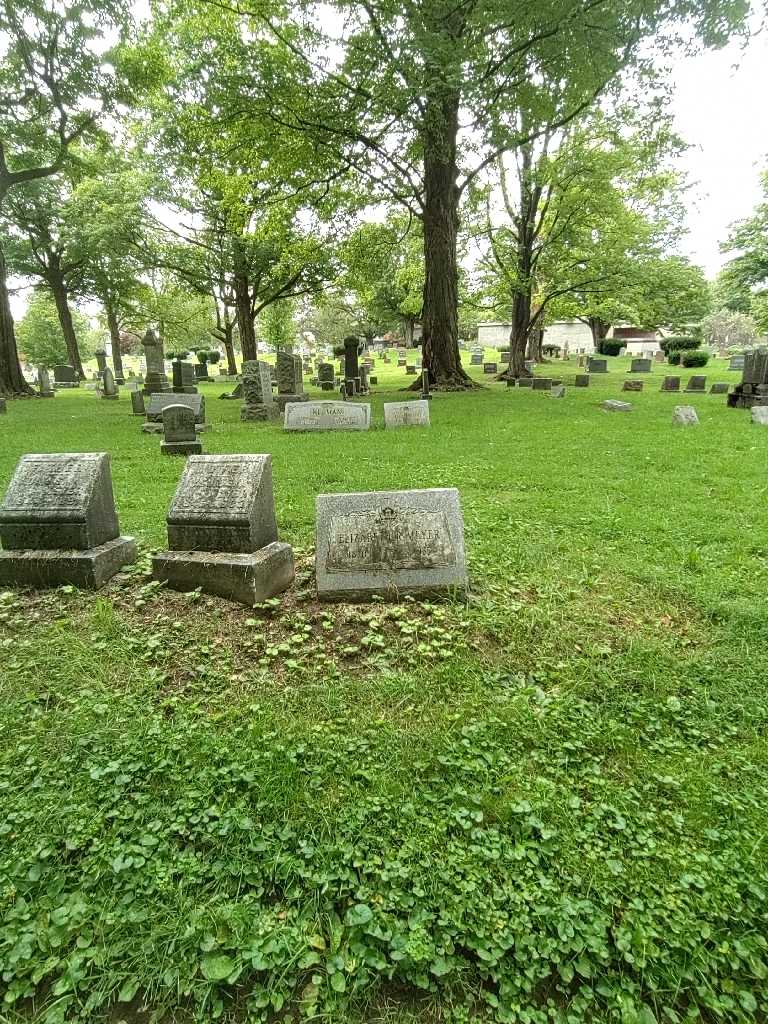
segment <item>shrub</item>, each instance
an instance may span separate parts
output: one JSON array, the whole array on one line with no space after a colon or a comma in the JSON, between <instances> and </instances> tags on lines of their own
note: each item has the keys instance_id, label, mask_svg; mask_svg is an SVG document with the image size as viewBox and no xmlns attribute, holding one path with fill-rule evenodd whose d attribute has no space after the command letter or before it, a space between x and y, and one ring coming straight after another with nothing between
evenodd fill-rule
<instances>
[{"instance_id":1,"label":"shrub","mask_svg":"<svg viewBox=\"0 0 768 1024\"><path fill-rule=\"evenodd\" d=\"M680 365L682 353L679 351L670 351L668 354L668 363L671 365Z\"/></svg>"},{"instance_id":2,"label":"shrub","mask_svg":"<svg viewBox=\"0 0 768 1024\"><path fill-rule=\"evenodd\" d=\"M664 352L691 350L698 348L700 341L694 337L690 336L673 336L664 339L659 343Z\"/></svg>"},{"instance_id":3,"label":"shrub","mask_svg":"<svg viewBox=\"0 0 768 1024\"><path fill-rule=\"evenodd\" d=\"M685 367L701 367L706 365L709 359L709 352L702 350L697 350L693 351L686 351L681 353L681 364Z\"/></svg>"},{"instance_id":4,"label":"shrub","mask_svg":"<svg viewBox=\"0 0 768 1024\"><path fill-rule=\"evenodd\" d=\"M624 344L621 339L604 339L601 343L599 347L600 354L608 356L618 356L619 353Z\"/></svg>"},{"instance_id":5,"label":"shrub","mask_svg":"<svg viewBox=\"0 0 768 1024\"><path fill-rule=\"evenodd\" d=\"M221 360L221 353L217 350L210 350L207 354L208 357L207 360L210 364L215 365Z\"/></svg>"}]
</instances>

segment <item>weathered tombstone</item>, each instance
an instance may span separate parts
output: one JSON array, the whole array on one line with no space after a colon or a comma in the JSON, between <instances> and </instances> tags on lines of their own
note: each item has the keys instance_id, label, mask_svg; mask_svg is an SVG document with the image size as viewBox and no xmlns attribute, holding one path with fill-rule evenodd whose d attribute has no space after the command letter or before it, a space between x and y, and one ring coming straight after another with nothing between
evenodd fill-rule
<instances>
[{"instance_id":1,"label":"weathered tombstone","mask_svg":"<svg viewBox=\"0 0 768 1024\"><path fill-rule=\"evenodd\" d=\"M284 414L284 430L289 431L368 430L370 426L371 408L367 403L324 401L306 403L286 404Z\"/></svg>"},{"instance_id":2,"label":"weathered tombstone","mask_svg":"<svg viewBox=\"0 0 768 1024\"><path fill-rule=\"evenodd\" d=\"M302 363L300 357L284 350L279 350L276 357L277 393L277 405L279 410L283 409L288 402L295 403L307 401L308 397L304 392Z\"/></svg>"},{"instance_id":3,"label":"weathered tombstone","mask_svg":"<svg viewBox=\"0 0 768 1024\"><path fill-rule=\"evenodd\" d=\"M606 411L611 412L628 412L632 410L632 405L629 403L617 400L606 400L601 403L601 407Z\"/></svg>"},{"instance_id":4,"label":"weathered tombstone","mask_svg":"<svg viewBox=\"0 0 768 1024\"><path fill-rule=\"evenodd\" d=\"M205 381L210 380L209 367L207 361L203 362L198 362L194 364L190 364L194 377L195 381Z\"/></svg>"},{"instance_id":5,"label":"weathered tombstone","mask_svg":"<svg viewBox=\"0 0 768 1024\"><path fill-rule=\"evenodd\" d=\"M23 455L17 466L0 510L0 540L4 549L0 554L0 584L15 586L56 586L67 584L90 588L99 588L124 565L137 560L137 546L132 538L120 536L113 495L109 456L105 453L68 454Z\"/></svg>"},{"instance_id":6,"label":"weathered tombstone","mask_svg":"<svg viewBox=\"0 0 768 1024\"><path fill-rule=\"evenodd\" d=\"M265 421L277 418L278 410L273 400L269 365L264 362L250 360L243 363L242 391L244 399L244 403L241 409L241 421Z\"/></svg>"},{"instance_id":7,"label":"weathered tombstone","mask_svg":"<svg viewBox=\"0 0 768 1024\"><path fill-rule=\"evenodd\" d=\"M728 407L750 408L755 405L762 405L768 403L768 350L762 348L745 354L741 381L728 396L727 401Z\"/></svg>"},{"instance_id":8,"label":"weathered tombstone","mask_svg":"<svg viewBox=\"0 0 768 1024\"><path fill-rule=\"evenodd\" d=\"M483 354L479 352L472 352L470 358L470 365L483 365Z\"/></svg>"},{"instance_id":9,"label":"weathered tombstone","mask_svg":"<svg viewBox=\"0 0 768 1024\"><path fill-rule=\"evenodd\" d=\"M533 388L533 383L536 378L528 377L522 377L518 379L518 387Z\"/></svg>"},{"instance_id":10,"label":"weathered tombstone","mask_svg":"<svg viewBox=\"0 0 768 1024\"><path fill-rule=\"evenodd\" d=\"M728 394L731 385L727 382L714 382L710 388L710 394Z\"/></svg>"},{"instance_id":11,"label":"weathered tombstone","mask_svg":"<svg viewBox=\"0 0 768 1024\"><path fill-rule=\"evenodd\" d=\"M700 393L704 393L706 389L706 376L698 375L692 375L690 378L685 389L686 392Z\"/></svg>"},{"instance_id":12,"label":"weathered tombstone","mask_svg":"<svg viewBox=\"0 0 768 1024\"><path fill-rule=\"evenodd\" d=\"M329 391L334 389L334 383L335 377L334 368L331 363L323 362L318 366L318 377L321 389L325 391Z\"/></svg>"},{"instance_id":13,"label":"weathered tombstone","mask_svg":"<svg viewBox=\"0 0 768 1024\"><path fill-rule=\"evenodd\" d=\"M55 392L51 382L48 370L44 367L40 367L38 370L38 382L39 396L45 398L51 398L55 397Z\"/></svg>"},{"instance_id":14,"label":"weathered tombstone","mask_svg":"<svg viewBox=\"0 0 768 1024\"><path fill-rule=\"evenodd\" d=\"M498 364L495 362L483 362L483 373L487 375L498 374Z\"/></svg>"},{"instance_id":15,"label":"weathered tombstone","mask_svg":"<svg viewBox=\"0 0 768 1024\"><path fill-rule=\"evenodd\" d=\"M155 334L153 330L148 329L142 341L146 362L146 376L143 390L147 394L164 393L169 391L170 387L165 371L165 366L161 341Z\"/></svg>"},{"instance_id":16,"label":"weathered tombstone","mask_svg":"<svg viewBox=\"0 0 768 1024\"><path fill-rule=\"evenodd\" d=\"M400 595L466 591L468 583L464 547L464 531L458 490L445 489L319 495L316 500L316 577L318 598L328 600L366 600L377 594L399 599Z\"/></svg>"},{"instance_id":17,"label":"weathered tombstone","mask_svg":"<svg viewBox=\"0 0 768 1024\"><path fill-rule=\"evenodd\" d=\"M162 424L163 410L170 405L185 405L192 409L195 419L197 433L207 430L208 426L205 422L205 398L199 394L186 395L188 394L177 395L168 393L152 393L146 411L147 421L142 427L142 433L161 433L163 429Z\"/></svg>"},{"instance_id":18,"label":"weathered tombstone","mask_svg":"<svg viewBox=\"0 0 768 1024\"><path fill-rule=\"evenodd\" d=\"M132 414L136 416L146 416L146 410L143 392L137 390L130 393L132 408Z\"/></svg>"},{"instance_id":19,"label":"weathered tombstone","mask_svg":"<svg viewBox=\"0 0 768 1024\"><path fill-rule=\"evenodd\" d=\"M665 376L663 379L660 390L663 392L680 392L680 376Z\"/></svg>"},{"instance_id":20,"label":"weathered tombstone","mask_svg":"<svg viewBox=\"0 0 768 1024\"><path fill-rule=\"evenodd\" d=\"M369 378L369 385L372 386L377 386L378 384L378 379L377 375L370 375Z\"/></svg>"},{"instance_id":21,"label":"weathered tombstone","mask_svg":"<svg viewBox=\"0 0 768 1024\"><path fill-rule=\"evenodd\" d=\"M65 364L59 364L53 367L54 386L67 389L72 388L77 388L79 385L79 377L72 366Z\"/></svg>"},{"instance_id":22,"label":"weathered tombstone","mask_svg":"<svg viewBox=\"0 0 768 1024\"><path fill-rule=\"evenodd\" d=\"M242 381L239 381L231 393L224 393L220 395L220 399L229 400L240 400L243 396L243 390ZM271 391L271 380L270 382L270 393Z\"/></svg>"},{"instance_id":23,"label":"weathered tombstone","mask_svg":"<svg viewBox=\"0 0 768 1024\"><path fill-rule=\"evenodd\" d=\"M369 371L367 366L364 364L360 366L360 392L366 394L369 390Z\"/></svg>"},{"instance_id":24,"label":"weathered tombstone","mask_svg":"<svg viewBox=\"0 0 768 1024\"><path fill-rule=\"evenodd\" d=\"M729 365L728 369L732 371L743 371L745 366L745 355L735 355L730 357Z\"/></svg>"},{"instance_id":25,"label":"weathered tombstone","mask_svg":"<svg viewBox=\"0 0 768 1024\"><path fill-rule=\"evenodd\" d=\"M192 394L197 393L195 381L195 372L193 364L182 360L172 360L172 389L175 394Z\"/></svg>"},{"instance_id":26,"label":"weathered tombstone","mask_svg":"<svg viewBox=\"0 0 768 1024\"><path fill-rule=\"evenodd\" d=\"M628 372L633 373L650 373L652 369L652 363L650 359L646 358L636 358L631 360L630 368Z\"/></svg>"},{"instance_id":27,"label":"weathered tombstone","mask_svg":"<svg viewBox=\"0 0 768 1024\"><path fill-rule=\"evenodd\" d=\"M103 392L101 396L103 399L116 400L119 398L119 391L114 379L113 371L108 367L106 367L103 374Z\"/></svg>"},{"instance_id":28,"label":"weathered tombstone","mask_svg":"<svg viewBox=\"0 0 768 1024\"><path fill-rule=\"evenodd\" d=\"M406 365L406 375L417 375L417 367L414 365Z\"/></svg>"},{"instance_id":29,"label":"weathered tombstone","mask_svg":"<svg viewBox=\"0 0 768 1024\"><path fill-rule=\"evenodd\" d=\"M694 426L699 424L698 416L695 409L691 406L677 406L674 408L672 420L673 425L686 426Z\"/></svg>"},{"instance_id":30,"label":"weathered tombstone","mask_svg":"<svg viewBox=\"0 0 768 1024\"><path fill-rule=\"evenodd\" d=\"M768 426L768 406L755 405L751 407L751 419L753 424Z\"/></svg>"},{"instance_id":31,"label":"weathered tombstone","mask_svg":"<svg viewBox=\"0 0 768 1024\"><path fill-rule=\"evenodd\" d=\"M589 357L587 361L587 368L589 373L607 373L608 371L606 359Z\"/></svg>"},{"instance_id":32,"label":"weathered tombstone","mask_svg":"<svg viewBox=\"0 0 768 1024\"><path fill-rule=\"evenodd\" d=\"M407 363L406 358L402 357L404 358L399 358L397 361L397 365L399 368L404 367L408 364Z\"/></svg>"},{"instance_id":33,"label":"weathered tombstone","mask_svg":"<svg viewBox=\"0 0 768 1024\"><path fill-rule=\"evenodd\" d=\"M533 390L544 390L549 391L552 386L552 378L533 377L532 380L532 386Z\"/></svg>"},{"instance_id":34,"label":"weathered tombstone","mask_svg":"<svg viewBox=\"0 0 768 1024\"><path fill-rule=\"evenodd\" d=\"M188 405L170 404L164 407L162 414L162 421L164 437L161 446L161 453L168 455L185 455L202 454L202 446L197 437L195 426L195 415L193 411Z\"/></svg>"},{"instance_id":35,"label":"weathered tombstone","mask_svg":"<svg viewBox=\"0 0 768 1024\"><path fill-rule=\"evenodd\" d=\"M499 362L504 363L509 363L511 358L511 349L502 349L499 353Z\"/></svg>"},{"instance_id":36,"label":"weathered tombstone","mask_svg":"<svg viewBox=\"0 0 768 1024\"><path fill-rule=\"evenodd\" d=\"M644 383L643 381L635 380L624 380L622 390L632 392L642 392Z\"/></svg>"},{"instance_id":37,"label":"weathered tombstone","mask_svg":"<svg viewBox=\"0 0 768 1024\"><path fill-rule=\"evenodd\" d=\"M589 374L577 374L575 377L575 387L589 387L590 382L590 378Z\"/></svg>"},{"instance_id":38,"label":"weathered tombstone","mask_svg":"<svg viewBox=\"0 0 768 1024\"><path fill-rule=\"evenodd\" d=\"M411 401L388 403L384 403L385 429L394 429L403 427L430 426L430 409L428 401L422 399Z\"/></svg>"},{"instance_id":39,"label":"weathered tombstone","mask_svg":"<svg viewBox=\"0 0 768 1024\"><path fill-rule=\"evenodd\" d=\"M193 455L188 460L167 517L169 550L157 553L152 557L153 576L176 590L189 591L198 589L250 606L260 603L287 589L294 580L293 552L290 545L279 542L275 518L270 455L237 454L233 455Z\"/></svg>"},{"instance_id":40,"label":"weathered tombstone","mask_svg":"<svg viewBox=\"0 0 768 1024\"><path fill-rule=\"evenodd\" d=\"M550 393L550 397L559 399L566 397L566 390L564 385L558 385L551 388Z\"/></svg>"},{"instance_id":41,"label":"weathered tombstone","mask_svg":"<svg viewBox=\"0 0 768 1024\"><path fill-rule=\"evenodd\" d=\"M358 337L350 335L344 338L344 374L346 379L354 379L359 377L359 356L361 349L360 341ZM405 359L405 352L403 356Z\"/></svg>"},{"instance_id":42,"label":"weathered tombstone","mask_svg":"<svg viewBox=\"0 0 768 1024\"><path fill-rule=\"evenodd\" d=\"M106 351L102 350L97 350L94 354L97 361L98 371L98 376L103 377L104 372L107 368L107 358Z\"/></svg>"},{"instance_id":43,"label":"weathered tombstone","mask_svg":"<svg viewBox=\"0 0 768 1024\"><path fill-rule=\"evenodd\" d=\"M665 354L662 350L658 350L654 353L653 358L656 363L665 363Z\"/></svg>"},{"instance_id":44,"label":"weathered tombstone","mask_svg":"<svg viewBox=\"0 0 768 1024\"><path fill-rule=\"evenodd\" d=\"M619 349L618 356L620 358L624 358L627 354L627 349L624 345Z\"/></svg>"}]
</instances>

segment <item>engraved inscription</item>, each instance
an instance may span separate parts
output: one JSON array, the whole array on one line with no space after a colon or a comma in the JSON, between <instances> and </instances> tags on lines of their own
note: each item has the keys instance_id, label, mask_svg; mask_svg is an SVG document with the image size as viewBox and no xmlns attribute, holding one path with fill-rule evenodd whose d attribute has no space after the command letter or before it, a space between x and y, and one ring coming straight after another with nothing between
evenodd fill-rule
<instances>
[{"instance_id":1,"label":"engraved inscription","mask_svg":"<svg viewBox=\"0 0 768 1024\"><path fill-rule=\"evenodd\" d=\"M329 532L326 565L327 572L334 573L373 570L430 569L456 565L457 559L445 512L414 507L386 507L338 516L332 521Z\"/></svg>"},{"instance_id":2,"label":"engraved inscription","mask_svg":"<svg viewBox=\"0 0 768 1024\"><path fill-rule=\"evenodd\" d=\"M286 426L295 429L326 429L365 428L367 424L367 411L365 407L342 403L325 402L286 406Z\"/></svg>"},{"instance_id":3,"label":"engraved inscription","mask_svg":"<svg viewBox=\"0 0 768 1024\"><path fill-rule=\"evenodd\" d=\"M24 458L19 465L3 507L6 511L21 512L49 512L64 511L78 513L84 516L87 509L93 479L98 470L98 458L53 456L49 458Z\"/></svg>"},{"instance_id":4,"label":"engraved inscription","mask_svg":"<svg viewBox=\"0 0 768 1024\"><path fill-rule=\"evenodd\" d=\"M177 494L173 504L172 513L174 518L192 513L197 517L233 519L250 515L254 490L260 476L254 481L252 461L244 462L224 460L214 462L207 460L199 462L192 460L188 461L183 480L184 485Z\"/></svg>"}]
</instances>

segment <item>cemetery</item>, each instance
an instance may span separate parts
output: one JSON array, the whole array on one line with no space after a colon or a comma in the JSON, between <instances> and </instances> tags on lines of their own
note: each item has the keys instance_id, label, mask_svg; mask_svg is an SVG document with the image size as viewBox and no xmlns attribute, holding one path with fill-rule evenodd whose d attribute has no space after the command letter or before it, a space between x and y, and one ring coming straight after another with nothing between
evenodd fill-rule
<instances>
[{"instance_id":1,"label":"cemetery","mask_svg":"<svg viewBox=\"0 0 768 1024\"><path fill-rule=\"evenodd\" d=\"M591 4L339 4L56 4L4 0L0 15L0 1024L763 1024L768 1018L768 500L768 175L762 106L768 60L762 10L724 0Z\"/></svg>"}]
</instances>

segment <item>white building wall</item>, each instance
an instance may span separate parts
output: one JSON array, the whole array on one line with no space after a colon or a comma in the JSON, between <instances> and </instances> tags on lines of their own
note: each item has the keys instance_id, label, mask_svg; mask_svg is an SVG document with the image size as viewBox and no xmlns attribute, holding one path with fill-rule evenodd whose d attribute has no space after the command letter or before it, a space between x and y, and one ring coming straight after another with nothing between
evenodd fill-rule
<instances>
[{"instance_id":1,"label":"white building wall","mask_svg":"<svg viewBox=\"0 0 768 1024\"><path fill-rule=\"evenodd\" d=\"M578 321L565 321L552 324L545 329L544 343L559 345L564 349L567 345L569 353L583 352L588 354L594 351L591 332L588 326ZM483 322L478 325L478 344L487 347L508 348L511 324L502 322Z\"/></svg>"}]
</instances>

